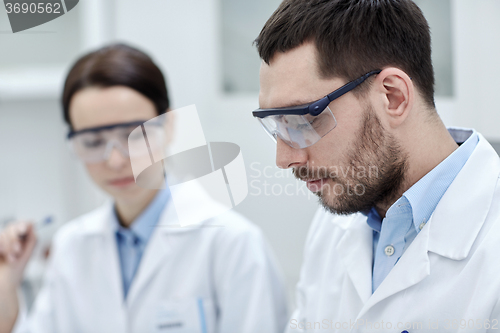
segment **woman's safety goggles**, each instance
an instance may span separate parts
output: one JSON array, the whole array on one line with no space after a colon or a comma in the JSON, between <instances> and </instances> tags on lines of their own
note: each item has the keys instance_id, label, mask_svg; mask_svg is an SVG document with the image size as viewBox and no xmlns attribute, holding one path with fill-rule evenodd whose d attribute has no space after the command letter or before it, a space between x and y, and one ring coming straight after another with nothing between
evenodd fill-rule
<instances>
[{"instance_id":1,"label":"woman's safety goggles","mask_svg":"<svg viewBox=\"0 0 500 333\"><path fill-rule=\"evenodd\" d=\"M257 118L269 135L276 141L278 137L293 148L306 148L316 143L324 136L336 127L337 123L333 114L328 106L334 100L352 90L365 81L369 77L382 71L377 70L368 73L355 80L348 83L324 97L314 102L308 104L297 106L281 108L259 109L253 111L253 116Z\"/></svg>"},{"instance_id":2,"label":"woman's safety goggles","mask_svg":"<svg viewBox=\"0 0 500 333\"><path fill-rule=\"evenodd\" d=\"M68 137L71 148L76 155L84 162L89 164L102 162L108 159L113 149L116 148L123 156L128 157L132 154L140 154L144 153L143 144L144 146L144 134L140 131L133 131L139 126L143 125L146 121L135 121L133 122L123 123L97 127L89 128L77 131L70 131ZM161 122L154 123L149 120L148 125L148 138L157 142L162 142L165 133ZM150 124L158 126L149 126Z\"/></svg>"}]
</instances>

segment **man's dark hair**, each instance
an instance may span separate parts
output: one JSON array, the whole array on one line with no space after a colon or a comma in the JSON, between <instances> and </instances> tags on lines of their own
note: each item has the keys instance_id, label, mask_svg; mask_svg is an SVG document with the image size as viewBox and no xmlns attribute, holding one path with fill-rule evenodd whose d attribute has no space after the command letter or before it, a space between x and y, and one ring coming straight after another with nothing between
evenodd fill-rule
<instances>
[{"instance_id":1,"label":"man's dark hair","mask_svg":"<svg viewBox=\"0 0 500 333\"><path fill-rule=\"evenodd\" d=\"M138 49L122 44L114 44L102 48L88 54L78 59L69 72L65 82L62 99L63 112L64 120L71 126L71 121L69 115L69 108L72 97L80 90L89 87L100 87L125 86L135 90L142 94L153 102L159 115L165 113L169 106L169 98L166 83L162 72L148 55Z\"/></svg>"},{"instance_id":2,"label":"man's dark hair","mask_svg":"<svg viewBox=\"0 0 500 333\"><path fill-rule=\"evenodd\" d=\"M320 74L325 78L339 77L348 80L353 80L368 72L388 66L400 68L410 76L429 107L434 108L434 74L431 57L431 41L429 25L418 6L412 0L284 0L268 20L255 42L260 56L268 65L277 52L287 52L309 41L314 42L317 49Z\"/></svg>"}]
</instances>

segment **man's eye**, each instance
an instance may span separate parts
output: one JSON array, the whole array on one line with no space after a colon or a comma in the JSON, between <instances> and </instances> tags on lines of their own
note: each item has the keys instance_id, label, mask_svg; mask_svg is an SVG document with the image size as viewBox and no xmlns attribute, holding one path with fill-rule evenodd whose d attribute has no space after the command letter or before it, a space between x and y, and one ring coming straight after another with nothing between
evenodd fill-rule
<instances>
[{"instance_id":1,"label":"man's eye","mask_svg":"<svg viewBox=\"0 0 500 333\"><path fill-rule=\"evenodd\" d=\"M297 125L298 130L299 129L302 129L309 128L311 125L313 128L316 123L317 125L317 118L315 118L311 120L307 120L307 122L301 123Z\"/></svg>"},{"instance_id":2,"label":"man's eye","mask_svg":"<svg viewBox=\"0 0 500 333\"><path fill-rule=\"evenodd\" d=\"M309 124L312 128L316 130L320 127L323 122L317 117L315 117L315 118L309 121Z\"/></svg>"}]
</instances>

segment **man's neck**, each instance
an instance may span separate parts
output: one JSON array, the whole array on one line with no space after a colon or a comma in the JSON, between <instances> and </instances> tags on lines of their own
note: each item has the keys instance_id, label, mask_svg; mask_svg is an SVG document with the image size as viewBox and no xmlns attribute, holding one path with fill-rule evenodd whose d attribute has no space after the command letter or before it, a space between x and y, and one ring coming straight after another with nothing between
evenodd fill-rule
<instances>
[{"instance_id":1,"label":"man's neck","mask_svg":"<svg viewBox=\"0 0 500 333\"><path fill-rule=\"evenodd\" d=\"M433 125L425 124L428 126L426 131L420 131L416 130L414 135L410 139L403 143L406 151L408 152L408 168L405 174L405 178L399 190L390 198L376 205L375 208L382 219L385 218L387 211L403 194L423 177L443 161L459 147L442 122L440 121Z\"/></svg>"}]
</instances>

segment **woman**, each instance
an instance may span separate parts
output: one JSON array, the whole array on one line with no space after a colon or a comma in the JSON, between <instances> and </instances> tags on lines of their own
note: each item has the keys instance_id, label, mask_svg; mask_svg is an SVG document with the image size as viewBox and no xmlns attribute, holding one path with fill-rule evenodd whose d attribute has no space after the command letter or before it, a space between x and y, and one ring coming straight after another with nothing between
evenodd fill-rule
<instances>
[{"instance_id":1,"label":"woman","mask_svg":"<svg viewBox=\"0 0 500 333\"><path fill-rule=\"evenodd\" d=\"M5 296L0 303L4 313L0 317L1 324L6 330L18 316L15 331L44 332L208 332L231 333L279 332L284 329L286 315L284 292L270 253L258 228L235 213L227 213L212 220L221 228L167 228L178 223L168 188L161 190L143 189L135 183L127 148L127 137L139 124L165 113L170 108L164 76L150 58L139 50L121 44L106 47L91 53L78 60L67 75L62 100L65 120L70 128L69 138L75 152L83 162L92 180L113 198L111 202L66 224L55 236L50 260L43 286L26 321L22 315L17 316L17 297L13 291L20 283L23 269L35 242L35 236L31 226L21 223L11 227L0 235L0 290Z\"/></svg>"}]
</instances>

